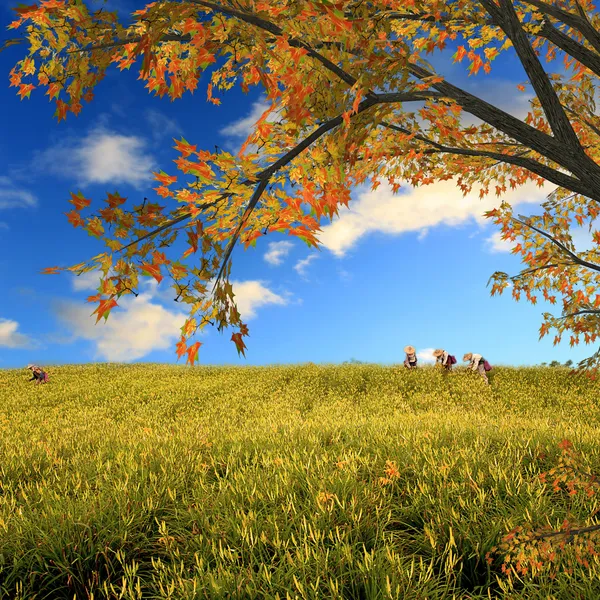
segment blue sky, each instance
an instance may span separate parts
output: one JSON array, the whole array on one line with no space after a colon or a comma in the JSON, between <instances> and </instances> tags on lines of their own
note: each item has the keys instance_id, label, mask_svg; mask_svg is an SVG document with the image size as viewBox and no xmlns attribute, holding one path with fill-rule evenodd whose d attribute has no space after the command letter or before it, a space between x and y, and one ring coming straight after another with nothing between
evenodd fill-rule
<instances>
[{"instance_id":1,"label":"blue sky","mask_svg":"<svg viewBox=\"0 0 600 600\"><path fill-rule=\"evenodd\" d=\"M312 250L294 237L276 234L260 238L255 248L235 250L232 277L241 312L250 328L246 358L238 357L229 333L205 329L199 356L201 364L338 363L350 359L387 364L403 361L403 346L413 344L424 360L438 346L461 358L464 352L479 352L493 364L519 365L581 359L595 351L593 346L569 347L567 336L561 346L552 346L552 335L538 342L541 314L556 307L513 302L509 293L491 299L486 283L496 269L516 274L521 265L481 214L501 202L493 196L479 201L477 190L465 198L451 181L415 189L407 186L395 197L384 184L374 192L360 188L354 191L349 210L341 209L339 218L322 230L322 251ZM206 102L205 86L175 102L150 96L134 72L110 71L78 118L71 115L59 125L53 117L55 107L38 89L21 102L7 80L9 69L24 55L25 47L15 46L0 54L0 100L3 110L0 137L0 368L19 368L30 362L46 365L98 362L176 362L175 346L185 315L169 287L146 281L138 298L124 297L106 322L95 323L94 306L84 301L98 285L97 278L39 274L44 267L75 264L105 250L101 242L67 223L69 193L80 189L96 203L115 190L137 203L145 197L156 199L151 171L161 169L175 175L173 138L183 136L197 147L237 149L262 111L260 91L255 89L247 96L237 89L224 95L218 108ZM527 96L515 88L526 79L515 59L496 60L491 74L467 78L466 67L443 60L449 80L522 117L527 109ZM523 213L530 213L552 188L525 186L507 194ZM11 16L4 3L0 11L1 22L8 24Z\"/></svg>"}]
</instances>

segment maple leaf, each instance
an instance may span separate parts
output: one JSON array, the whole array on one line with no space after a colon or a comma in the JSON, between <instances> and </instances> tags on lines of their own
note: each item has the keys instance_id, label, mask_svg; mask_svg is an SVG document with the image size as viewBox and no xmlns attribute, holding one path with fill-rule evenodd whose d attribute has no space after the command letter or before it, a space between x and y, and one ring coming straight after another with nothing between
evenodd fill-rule
<instances>
[{"instance_id":1,"label":"maple leaf","mask_svg":"<svg viewBox=\"0 0 600 600\"><path fill-rule=\"evenodd\" d=\"M63 213L67 216L68 220L74 227L82 226L86 225L84 220L81 216L75 209L67 213Z\"/></svg>"},{"instance_id":2,"label":"maple leaf","mask_svg":"<svg viewBox=\"0 0 600 600\"><path fill-rule=\"evenodd\" d=\"M113 308L117 306L117 302L113 298L104 300L100 300L98 308L91 315L98 314L96 324L103 316L106 321L110 312Z\"/></svg>"},{"instance_id":3,"label":"maple leaf","mask_svg":"<svg viewBox=\"0 0 600 600\"><path fill-rule=\"evenodd\" d=\"M232 334L231 340L235 343L237 351L238 351L238 355L242 354L245 358L245 349L246 347L244 342L242 338L242 333L237 332L239 333L236 333Z\"/></svg>"},{"instance_id":4,"label":"maple leaf","mask_svg":"<svg viewBox=\"0 0 600 600\"><path fill-rule=\"evenodd\" d=\"M143 271L154 278L159 284L163 278L160 272L160 266L155 264L151 264L146 262L142 262L141 265Z\"/></svg>"},{"instance_id":5,"label":"maple leaf","mask_svg":"<svg viewBox=\"0 0 600 600\"><path fill-rule=\"evenodd\" d=\"M198 351L200 347L202 344L199 342L195 342L195 343L188 348L187 347L187 352L188 356L187 363L193 366L195 359L196 361Z\"/></svg>"},{"instance_id":6,"label":"maple leaf","mask_svg":"<svg viewBox=\"0 0 600 600\"><path fill-rule=\"evenodd\" d=\"M81 192L78 192L78 194L71 193L71 200L68 201L75 206L75 210L79 211L87 207L91 204L91 200L85 198Z\"/></svg>"}]
</instances>

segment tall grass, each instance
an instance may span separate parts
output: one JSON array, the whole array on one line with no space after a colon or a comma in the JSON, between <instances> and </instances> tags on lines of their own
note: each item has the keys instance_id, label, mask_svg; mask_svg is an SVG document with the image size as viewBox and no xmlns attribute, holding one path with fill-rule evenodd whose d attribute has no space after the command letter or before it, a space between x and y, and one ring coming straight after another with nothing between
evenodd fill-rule
<instances>
[{"instance_id":1,"label":"tall grass","mask_svg":"<svg viewBox=\"0 0 600 600\"><path fill-rule=\"evenodd\" d=\"M543 572L509 580L501 570L502 557L486 562L485 556L511 528L525 524L559 526L568 515L593 525L598 504L596 496L573 499L547 489L538 476L558 462L560 440L571 440L591 472L600 472L598 385L585 379L573 379L566 369L494 369L488 389L476 374L423 369L413 372L378 366L299 366L258 368L90 365L50 368L51 382L41 387L27 382L28 372L0 370L0 593L3 598L56 599L331 598L335 599L600 598L600 560L595 556L573 570L562 569L552 578Z\"/></svg>"}]
</instances>

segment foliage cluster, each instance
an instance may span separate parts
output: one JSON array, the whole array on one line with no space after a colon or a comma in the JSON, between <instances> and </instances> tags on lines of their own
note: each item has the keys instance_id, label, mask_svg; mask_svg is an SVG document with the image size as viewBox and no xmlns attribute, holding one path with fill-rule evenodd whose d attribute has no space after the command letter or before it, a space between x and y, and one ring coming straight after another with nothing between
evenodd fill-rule
<instances>
[{"instance_id":1,"label":"foliage cluster","mask_svg":"<svg viewBox=\"0 0 600 600\"><path fill-rule=\"evenodd\" d=\"M513 297L536 303L539 296L563 309L560 317L545 312L539 336L555 332L555 344L569 332L572 344L594 342L600 334L600 266L597 260L600 231L595 229L600 211L600 122L595 103L600 66L600 18L592 0L412 0L400 4L395 0L283 0L279 2L188 0L138 4L130 20L81 0L40 0L37 4L16 7L16 18L8 27L16 35L4 47L25 41L28 47L9 74L11 84L22 99L39 87L55 102L58 121L80 113L110 69L137 68L150 93L175 99L206 86L206 100L219 105L219 95L239 85L245 93L254 85L264 92L268 105L238 154L201 149L183 139L176 141L178 174L155 172L157 200L133 206L117 193L109 193L102 207L80 194L72 194L69 222L101 240L108 250L68 268L75 273L101 269L103 282L89 301L97 304L97 318L108 315L123 294L135 293L140 275L171 279L178 298L190 308L176 352L193 364L201 343L188 341L207 324L237 328L231 339L242 354L248 329L238 311L229 279L231 254L238 240L247 247L271 232L286 232L318 248L318 233L323 219L333 219L358 184L370 184L373 190L386 180L395 192L405 183L417 186L453 179L465 194L477 186L482 197L492 190L503 201L486 215L501 228L503 239L512 241L526 268L513 278L500 271L493 274L492 295L511 288ZM530 108L523 120L459 86L451 70L435 68L432 57L441 56L467 67L469 74L491 73L493 61L504 59L522 67L524 81L514 87L531 94ZM529 183L556 185L543 207L543 213L529 218L516 215L505 197L506 191ZM595 243L591 251L577 252L570 227L588 225ZM181 256L171 247L182 232L189 248ZM593 372L600 363L600 351L580 364ZM66 267L48 268L53 274ZM185 263L194 255L195 266Z\"/></svg>"},{"instance_id":2,"label":"foliage cluster","mask_svg":"<svg viewBox=\"0 0 600 600\"><path fill-rule=\"evenodd\" d=\"M554 530L596 526L598 502L593 474L600 472L600 417L596 387L589 379L570 377L566 369L494 369L491 389L470 372L445 373L429 367L411 373L401 368L368 365L271 367L267 368L89 365L50 368L51 382L44 386L28 386L22 371L0 372L0 596L23 599L142 598L431 598L596 598L600 596L600 565L591 532L586 536L548 536L539 544L530 538Z\"/></svg>"}]
</instances>

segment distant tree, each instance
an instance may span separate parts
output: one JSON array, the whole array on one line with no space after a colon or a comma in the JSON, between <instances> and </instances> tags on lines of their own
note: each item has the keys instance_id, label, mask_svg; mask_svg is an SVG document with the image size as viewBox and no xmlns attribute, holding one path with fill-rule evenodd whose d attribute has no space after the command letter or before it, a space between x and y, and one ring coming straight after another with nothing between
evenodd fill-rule
<instances>
[{"instance_id":1,"label":"distant tree","mask_svg":"<svg viewBox=\"0 0 600 600\"><path fill-rule=\"evenodd\" d=\"M104 207L85 217L81 214L92 202L80 193L72 195L69 222L103 241L109 250L68 269L78 274L100 267L103 278L97 294L90 297L98 320L109 313L123 294L135 293L139 275L172 280L176 298L190 308L176 352L193 364L201 342L187 343L205 324L237 328L231 339L242 354L248 330L237 309L229 279L231 253L239 239L247 248L269 232L286 232L317 248L321 218L333 218L357 184L387 180L396 193L404 181L416 186L454 178L464 193L479 183L482 197L492 188L498 196L529 181L557 185L539 217L516 217L507 202L486 214L501 226L504 239L515 241L527 268L513 278L502 272L493 274L492 296L512 284L513 297L536 302L538 290L553 304L562 295L563 313L559 318L545 313L540 336L555 328L557 344L565 330L573 333L570 344L594 342L600 331L600 265L596 252L575 252L569 231L572 220L591 224L600 212L600 119L594 106L600 69L600 15L590 0L364 1L356 0L233 1L192 0L140 3L128 24L104 7L92 11L85 0L45 0L16 8L18 18L9 29L23 29L30 49L10 72L10 82L24 99L39 85L55 103L58 120L80 112L111 65L127 70L141 58L140 77L150 92L175 99L197 88L200 78L210 69L207 100L219 105L215 91L262 85L269 104L238 155L199 149L182 138L175 146L181 155L175 162L183 177L155 172L158 200L125 209L126 198L109 193ZM533 97L529 114L523 121L458 86L425 60L436 51L455 62L468 61L470 74L489 73L493 59L508 52L524 69ZM165 255L182 231L189 247L182 255ZM541 64L543 53L547 62L564 58L564 70L555 74ZM600 351L580 365L594 369L600 361ZM199 252L195 266L182 261ZM20 43L21 39L6 40L4 48ZM54 274L65 267L51 267L45 271ZM596 247L600 241L600 232L593 233Z\"/></svg>"},{"instance_id":2,"label":"distant tree","mask_svg":"<svg viewBox=\"0 0 600 600\"><path fill-rule=\"evenodd\" d=\"M565 368L566 367L571 367L573 365L573 361L570 359L568 360L564 363Z\"/></svg>"},{"instance_id":3,"label":"distant tree","mask_svg":"<svg viewBox=\"0 0 600 600\"><path fill-rule=\"evenodd\" d=\"M555 360L554 360L552 361L551 361L549 366L552 367L556 367L561 366L561 363L559 361Z\"/></svg>"},{"instance_id":4,"label":"distant tree","mask_svg":"<svg viewBox=\"0 0 600 600\"><path fill-rule=\"evenodd\" d=\"M547 366L547 363L546 362L542 362L541 365L542 366Z\"/></svg>"},{"instance_id":5,"label":"distant tree","mask_svg":"<svg viewBox=\"0 0 600 600\"><path fill-rule=\"evenodd\" d=\"M343 364L366 364L362 361L358 360L354 358L352 358L349 360L344 362Z\"/></svg>"}]
</instances>

